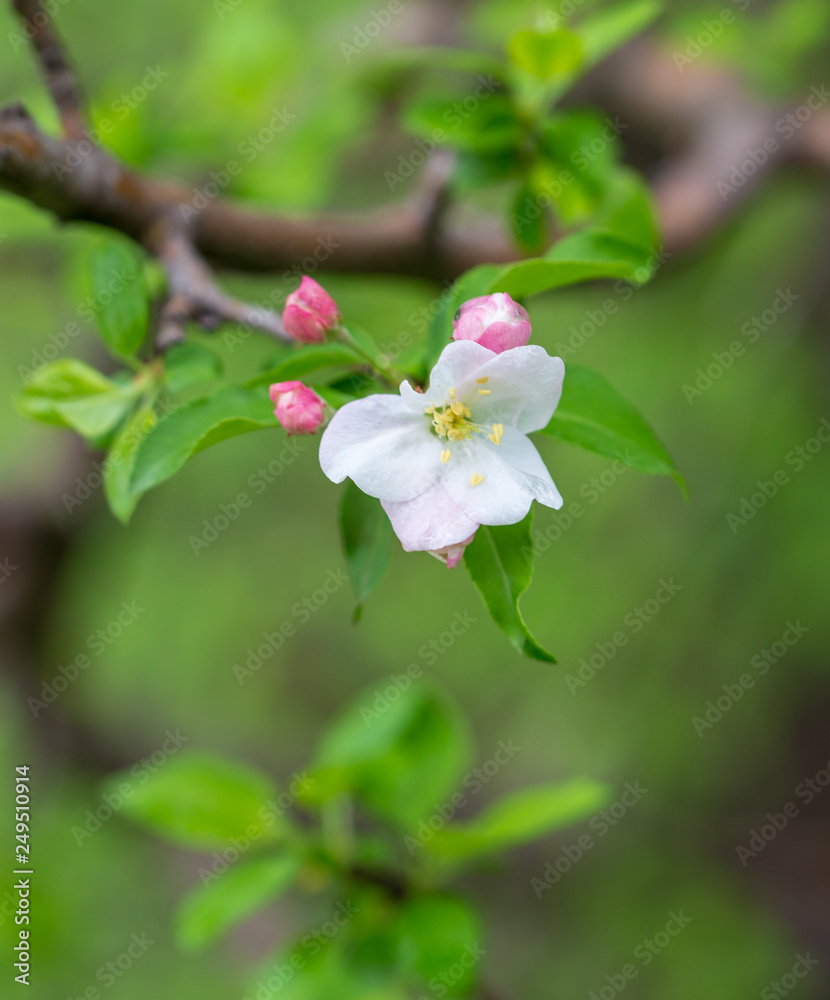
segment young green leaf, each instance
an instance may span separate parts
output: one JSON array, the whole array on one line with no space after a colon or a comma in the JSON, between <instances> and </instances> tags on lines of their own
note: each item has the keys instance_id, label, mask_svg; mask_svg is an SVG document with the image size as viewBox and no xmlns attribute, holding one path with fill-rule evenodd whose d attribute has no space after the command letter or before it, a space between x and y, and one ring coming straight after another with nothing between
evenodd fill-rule
<instances>
[{"instance_id":1,"label":"young green leaf","mask_svg":"<svg viewBox=\"0 0 830 1000\"><path fill-rule=\"evenodd\" d=\"M191 342L176 343L166 351L164 357L164 376L169 392L174 394L218 377L222 374L223 368L221 360L213 351L203 345Z\"/></svg>"},{"instance_id":2,"label":"young green leaf","mask_svg":"<svg viewBox=\"0 0 830 1000\"><path fill-rule=\"evenodd\" d=\"M575 778L565 783L544 785L513 792L487 808L469 822L447 824L426 845L431 852L449 860L465 860L485 854L498 853L546 836L593 813L606 803L609 796L607 787L589 778Z\"/></svg>"},{"instance_id":3,"label":"young green leaf","mask_svg":"<svg viewBox=\"0 0 830 1000\"><path fill-rule=\"evenodd\" d=\"M549 214L547 209L540 206L537 200L538 195L535 185L529 181L523 181L516 194L510 215L511 226L519 246L528 252L539 253L544 250L548 237Z\"/></svg>"},{"instance_id":4,"label":"young green leaf","mask_svg":"<svg viewBox=\"0 0 830 1000\"><path fill-rule=\"evenodd\" d=\"M110 240L91 251L89 266L93 307L103 340L113 353L127 359L134 357L147 332L149 320L149 305L142 258L137 248L132 244L122 240Z\"/></svg>"},{"instance_id":5,"label":"young green leaf","mask_svg":"<svg viewBox=\"0 0 830 1000\"><path fill-rule=\"evenodd\" d=\"M519 652L530 658L549 663L557 663L555 657L539 645L527 628L518 606L519 598L527 589L531 581L533 562L533 548L531 536L532 511L518 524L492 527L483 525L477 530L474 540L465 550L464 563L492 618L504 632Z\"/></svg>"},{"instance_id":6,"label":"young green leaf","mask_svg":"<svg viewBox=\"0 0 830 1000\"><path fill-rule=\"evenodd\" d=\"M235 925L249 918L258 910L287 891L293 883L301 867L301 860L293 854L284 854L276 857L263 857L238 863L222 874L215 876L214 880L193 890L182 902L176 921L176 936L178 945L184 950L193 952L201 950L223 935Z\"/></svg>"},{"instance_id":7,"label":"young green leaf","mask_svg":"<svg viewBox=\"0 0 830 1000\"><path fill-rule=\"evenodd\" d=\"M651 256L655 256L661 243L655 208L648 188L644 180L634 171L620 168L609 178L603 201L595 216L595 223L602 229L616 234L627 242L636 244L648 251ZM644 263L644 276L651 270L652 261Z\"/></svg>"},{"instance_id":8,"label":"young green leaf","mask_svg":"<svg viewBox=\"0 0 830 1000\"><path fill-rule=\"evenodd\" d=\"M551 31L523 30L514 35L508 45L508 51L513 62L523 70L540 79L547 80L573 73L580 67L583 58L582 45L579 37L568 29L561 28Z\"/></svg>"},{"instance_id":9,"label":"young green leaf","mask_svg":"<svg viewBox=\"0 0 830 1000\"><path fill-rule=\"evenodd\" d=\"M457 279L448 291L443 295L440 308L435 314L431 323L427 343L427 370L431 368L443 349L451 341L453 329L452 325L454 316L461 305L468 299L490 293L496 277L503 269L500 265L484 264L473 268Z\"/></svg>"},{"instance_id":10,"label":"young green leaf","mask_svg":"<svg viewBox=\"0 0 830 1000\"><path fill-rule=\"evenodd\" d=\"M413 829L419 820L456 788L470 757L469 734L464 720L446 697L421 680L416 686L409 675L402 675L394 684L400 694L394 702L375 689L364 693L333 725L324 736L312 765L314 780L306 799L318 802L344 791L353 791L371 811L403 829Z\"/></svg>"},{"instance_id":11,"label":"young green leaf","mask_svg":"<svg viewBox=\"0 0 830 1000\"><path fill-rule=\"evenodd\" d=\"M284 823L273 807L277 789L268 777L251 768L211 754L191 750L172 758L140 784L129 770L111 777L106 784L106 790L124 799L123 813L164 837L190 848L210 850L227 846L233 838L252 839L252 830L256 832L256 838L266 841L278 839L284 831Z\"/></svg>"},{"instance_id":12,"label":"young green leaf","mask_svg":"<svg viewBox=\"0 0 830 1000\"><path fill-rule=\"evenodd\" d=\"M584 49L586 68L594 64L644 30L660 14L661 6L659 0L631 0L621 5L611 5L606 9L595 13L579 26L578 32Z\"/></svg>"},{"instance_id":13,"label":"young green leaf","mask_svg":"<svg viewBox=\"0 0 830 1000\"><path fill-rule=\"evenodd\" d=\"M481 968L475 957L484 954L482 924L474 908L463 900L447 894L431 894L413 897L405 902L393 927L393 932L399 939L399 952L404 971L420 980L423 985L438 981L443 984L441 995L449 997L468 997L480 976ZM448 970L458 971L457 975L448 976Z\"/></svg>"},{"instance_id":14,"label":"young green leaf","mask_svg":"<svg viewBox=\"0 0 830 1000\"><path fill-rule=\"evenodd\" d=\"M221 389L212 396L188 402L160 420L141 442L136 455L131 485L132 492L139 495L169 479L194 455L208 447L235 436L275 425L276 421L266 392L231 385Z\"/></svg>"},{"instance_id":15,"label":"young green leaf","mask_svg":"<svg viewBox=\"0 0 830 1000\"><path fill-rule=\"evenodd\" d=\"M671 457L652 429L636 408L627 401L598 373L582 366L567 365L562 397L553 418L540 434L571 443L609 458L614 458L639 471L654 475L668 475L674 478L683 493L687 494L686 484Z\"/></svg>"},{"instance_id":16,"label":"young green leaf","mask_svg":"<svg viewBox=\"0 0 830 1000\"><path fill-rule=\"evenodd\" d=\"M110 446L103 468L103 484L105 496L111 511L119 520L126 524L132 515L139 498L130 488L135 459L139 446L146 435L156 424L157 420L152 404L146 403L136 410L120 430Z\"/></svg>"},{"instance_id":17,"label":"young green leaf","mask_svg":"<svg viewBox=\"0 0 830 1000\"><path fill-rule=\"evenodd\" d=\"M522 140L523 130L512 104L504 94L494 91L487 85L482 84L483 93L477 96L475 103L470 102L462 107L461 102L469 97L467 90L438 97L432 96L422 97L409 106L404 116L404 124L413 131L434 141L437 135L440 144L461 150L489 153L516 148Z\"/></svg>"},{"instance_id":18,"label":"young green leaf","mask_svg":"<svg viewBox=\"0 0 830 1000\"><path fill-rule=\"evenodd\" d=\"M322 369L350 365L365 365L366 360L353 348L345 344L330 343L285 350L267 369L248 381L245 387L252 388L268 385L275 382L299 380Z\"/></svg>"},{"instance_id":19,"label":"young green leaf","mask_svg":"<svg viewBox=\"0 0 830 1000\"><path fill-rule=\"evenodd\" d=\"M135 381L117 382L78 360L68 359L47 364L30 379L16 401L18 408L24 415L44 423L71 428L86 438L97 439L112 431L124 418L141 391L141 386Z\"/></svg>"},{"instance_id":20,"label":"young green leaf","mask_svg":"<svg viewBox=\"0 0 830 1000\"><path fill-rule=\"evenodd\" d=\"M358 621L362 612L363 603L379 584L390 564L393 534L390 522L378 500L368 496L348 480L341 500L339 521L342 542L357 603L353 620Z\"/></svg>"}]
</instances>

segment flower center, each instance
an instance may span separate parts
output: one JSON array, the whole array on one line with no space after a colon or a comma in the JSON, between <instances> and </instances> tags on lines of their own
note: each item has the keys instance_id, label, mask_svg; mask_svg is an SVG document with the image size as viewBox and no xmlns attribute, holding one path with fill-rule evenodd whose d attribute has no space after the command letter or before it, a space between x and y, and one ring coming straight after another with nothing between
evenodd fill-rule
<instances>
[{"instance_id":1,"label":"flower center","mask_svg":"<svg viewBox=\"0 0 830 1000\"><path fill-rule=\"evenodd\" d=\"M440 439L445 439L449 444L471 438L474 433L488 432L487 437L496 445L500 445L504 431L504 424L494 423L487 428L473 422L470 408L464 403L456 398L456 388L450 388L448 392L449 401L442 405L429 404L425 409L425 414L431 418L433 433ZM450 462L452 452L448 447L441 450L441 462L445 464ZM478 388L478 394L484 396L490 395L490 389ZM476 475L473 479L472 485L477 485L483 478ZM476 380L479 385L485 384L488 380L486 376Z\"/></svg>"}]
</instances>

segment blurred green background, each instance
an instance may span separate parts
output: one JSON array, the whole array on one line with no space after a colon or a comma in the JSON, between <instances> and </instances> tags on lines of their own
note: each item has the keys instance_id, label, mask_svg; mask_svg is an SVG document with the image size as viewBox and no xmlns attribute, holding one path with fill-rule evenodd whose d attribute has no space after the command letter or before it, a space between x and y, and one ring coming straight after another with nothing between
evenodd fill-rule
<instances>
[{"instance_id":1,"label":"blurred green background","mask_svg":"<svg viewBox=\"0 0 830 1000\"><path fill-rule=\"evenodd\" d=\"M61 497L94 471L94 460L70 434L31 425L12 408L24 367L78 316L83 255L100 234L78 228L59 232L41 212L0 197L0 464L4 557L20 567L0 586L0 609L10 614L0 690L2 773L9 785L15 764L33 766L34 1000L77 1000L92 986L113 1000L154 996L217 1000L240 996L258 960L315 915L312 904L292 895L199 959L179 955L171 944L170 915L201 863L114 818L79 846L71 830L100 805L100 777L158 750L170 729L186 735L190 744L249 760L285 780L307 760L325 723L362 688L380 688L414 662L449 691L473 723L480 766L508 739L522 748L469 805L473 811L510 788L583 774L610 782L617 796L636 781L648 792L602 835L587 822L513 855L463 886L485 909L488 978L509 998L579 997L600 991L680 909L693 920L625 989L627 997L722 1000L759 996L809 949L821 964L797 985L798 997L826 997L830 975L830 790L807 806L795 788L830 762L827 632L829 444L798 470L786 459L828 420L827 186L818 178L783 172L763 187L737 219L708 244L665 263L652 283L624 300L610 285L568 289L537 298L531 308L535 340L566 359L595 367L644 412L670 448L691 488L687 504L670 481L610 472L605 460L549 442L545 456L566 502L578 501L584 515L567 528L561 515L539 508L535 525L552 539L523 603L526 619L559 666L522 661L487 617L468 578L422 555L397 554L389 576L355 628L349 588L338 589L257 673L240 686L232 667L343 565L336 532L337 490L322 476L312 440L261 493L250 478L284 450L282 431L263 431L210 450L143 501L127 530L109 516L98 490L68 514ZM131 163L201 183L280 107L298 117L239 178L234 194L292 209L375 203L392 197L381 176L412 143L380 116L359 73L372 48L346 63L339 46L371 17L371 6L337 0L212 4L190 0L123 5L71 0L57 14L98 116L114 121L110 145ZM328 275L322 280L345 311L384 344L410 331L441 289L416 280ZM0 8L0 91L21 98L44 124L55 120L10 14ZM24 702L116 618L124 601L144 609L55 702L33 719ZM699 734L692 722L797 620L807 632L713 727ZM778 31L779 50L761 49L770 70L756 85L781 97L821 78L812 34L790 58ZM795 301L692 403L682 390L787 290ZM790 800L800 814L744 865L735 851ZM790 479L746 524L734 530L726 520L780 468ZM243 490L252 504L198 556L190 543ZM135 933L155 942L124 975L105 987L98 971L126 949ZM501 3L471 10L476 38L492 36L508 10L519 25L528 5ZM532 885L587 831L595 844L541 895ZM692 3L672 10L657 31L670 44L711 11ZM583 687L565 681L622 629L628 639ZM158 64L168 76L122 119L117 101ZM35 523L50 525L49 546L66 547L54 577L36 573L49 554L29 542ZM256 301L291 289L283 280L234 278L228 286ZM639 630L630 618L671 578L681 589ZM229 369L248 370L270 346L255 337L225 354ZM437 657L429 649L459 611L474 616L474 625ZM734 32L711 56L740 61L759 29ZM87 329L56 353L103 361ZM11 918L0 903L5 981L11 981ZM412 9L377 46L405 41ZM620 307L599 326L589 320L610 296ZM0 897L10 888L11 851L0 866ZM821 5L800 4L803 18L820 17Z\"/></svg>"}]
</instances>

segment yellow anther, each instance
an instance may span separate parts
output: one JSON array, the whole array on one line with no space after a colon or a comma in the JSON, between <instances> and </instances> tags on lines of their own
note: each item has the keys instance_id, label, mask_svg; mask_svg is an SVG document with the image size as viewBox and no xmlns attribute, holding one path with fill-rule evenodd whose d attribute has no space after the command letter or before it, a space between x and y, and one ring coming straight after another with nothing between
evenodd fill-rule
<instances>
[{"instance_id":1,"label":"yellow anther","mask_svg":"<svg viewBox=\"0 0 830 1000\"><path fill-rule=\"evenodd\" d=\"M489 378L488 376L484 376L477 379L476 378L476 382L479 384L485 384L488 382Z\"/></svg>"},{"instance_id":2,"label":"yellow anther","mask_svg":"<svg viewBox=\"0 0 830 1000\"><path fill-rule=\"evenodd\" d=\"M425 408L425 414L430 415L434 414L435 412L435 405L431 404Z\"/></svg>"},{"instance_id":3,"label":"yellow anther","mask_svg":"<svg viewBox=\"0 0 830 1000\"><path fill-rule=\"evenodd\" d=\"M477 394L484 396L491 394L491 390L483 389L479 389Z\"/></svg>"},{"instance_id":4,"label":"yellow anther","mask_svg":"<svg viewBox=\"0 0 830 1000\"><path fill-rule=\"evenodd\" d=\"M448 448L441 451L441 462L444 464L448 463L451 457L451 452Z\"/></svg>"},{"instance_id":5,"label":"yellow anther","mask_svg":"<svg viewBox=\"0 0 830 1000\"><path fill-rule=\"evenodd\" d=\"M485 477L478 473L474 473L470 481L470 485L474 487L478 485L483 482Z\"/></svg>"},{"instance_id":6,"label":"yellow anther","mask_svg":"<svg viewBox=\"0 0 830 1000\"><path fill-rule=\"evenodd\" d=\"M456 388L454 387L450 387L449 390L449 396L451 399L455 399L456 393Z\"/></svg>"},{"instance_id":7,"label":"yellow anther","mask_svg":"<svg viewBox=\"0 0 830 1000\"><path fill-rule=\"evenodd\" d=\"M459 400L455 399L450 403L450 408L453 413L458 416L463 416L466 408L464 406Z\"/></svg>"},{"instance_id":8,"label":"yellow anther","mask_svg":"<svg viewBox=\"0 0 830 1000\"><path fill-rule=\"evenodd\" d=\"M501 441L504 431L504 425L500 423L492 425L491 433L487 436L494 444L499 445Z\"/></svg>"}]
</instances>

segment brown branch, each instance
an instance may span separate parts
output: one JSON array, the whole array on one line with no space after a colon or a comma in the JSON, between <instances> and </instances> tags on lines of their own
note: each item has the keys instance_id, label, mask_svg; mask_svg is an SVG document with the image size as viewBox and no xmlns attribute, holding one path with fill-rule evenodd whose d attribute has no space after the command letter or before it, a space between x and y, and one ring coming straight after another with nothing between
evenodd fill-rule
<instances>
[{"instance_id":1,"label":"brown branch","mask_svg":"<svg viewBox=\"0 0 830 1000\"><path fill-rule=\"evenodd\" d=\"M85 135L85 123L82 109L84 104L77 78L64 53L63 47L53 28L50 15L43 9L40 0L11 0L21 20L36 54L42 75L58 111L65 135L70 138L79 139Z\"/></svg>"}]
</instances>

